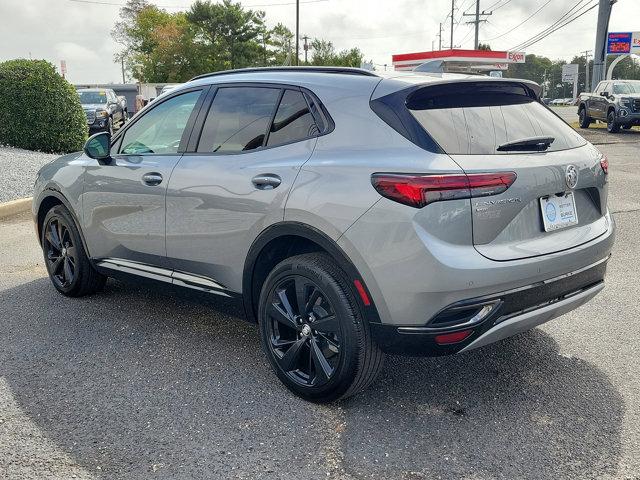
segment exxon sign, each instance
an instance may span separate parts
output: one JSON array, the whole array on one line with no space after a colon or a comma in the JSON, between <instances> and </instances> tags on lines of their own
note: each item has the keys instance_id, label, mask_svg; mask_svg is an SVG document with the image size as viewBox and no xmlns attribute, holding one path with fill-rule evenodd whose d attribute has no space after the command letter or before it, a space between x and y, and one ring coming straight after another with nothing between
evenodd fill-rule
<instances>
[{"instance_id":1,"label":"exxon sign","mask_svg":"<svg viewBox=\"0 0 640 480\"><path fill-rule=\"evenodd\" d=\"M508 60L513 63L525 63L525 52L508 52Z\"/></svg>"}]
</instances>

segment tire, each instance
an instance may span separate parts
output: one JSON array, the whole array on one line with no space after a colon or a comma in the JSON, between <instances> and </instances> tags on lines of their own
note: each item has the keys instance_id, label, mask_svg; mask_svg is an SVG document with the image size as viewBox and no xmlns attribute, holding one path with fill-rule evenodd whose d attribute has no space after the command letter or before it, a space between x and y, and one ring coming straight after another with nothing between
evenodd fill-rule
<instances>
[{"instance_id":1,"label":"tire","mask_svg":"<svg viewBox=\"0 0 640 480\"><path fill-rule=\"evenodd\" d=\"M626 130L629 130L634 126L630 124L628 125L623 125L622 128Z\"/></svg>"},{"instance_id":2,"label":"tire","mask_svg":"<svg viewBox=\"0 0 640 480\"><path fill-rule=\"evenodd\" d=\"M41 237L41 242L46 267L52 284L61 294L71 297L80 297L101 291L105 284L107 277L97 272L90 262L83 245L79 231L69 211L63 205L57 205L48 211L43 222Z\"/></svg>"},{"instance_id":3,"label":"tire","mask_svg":"<svg viewBox=\"0 0 640 480\"><path fill-rule=\"evenodd\" d=\"M327 403L348 397L364 390L375 380L383 365L384 355L372 339L369 325L364 319L359 304L346 275L329 255L322 253L309 253L288 258L276 265L264 283L259 300L258 319L262 347L275 373L290 391L306 400L318 403Z\"/></svg>"},{"instance_id":4,"label":"tire","mask_svg":"<svg viewBox=\"0 0 640 480\"><path fill-rule=\"evenodd\" d=\"M588 117L585 106L579 109L579 127L585 129L589 127L592 121L590 117Z\"/></svg>"},{"instance_id":5,"label":"tire","mask_svg":"<svg viewBox=\"0 0 640 480\"><path fill-rule=\"evenodd\" d=\"M617 123L615 119L615 112L614 110L610 110L607 115L607 131L610 133L618 133L620 129L620 124Z\"/></svg>"}]
</instances>

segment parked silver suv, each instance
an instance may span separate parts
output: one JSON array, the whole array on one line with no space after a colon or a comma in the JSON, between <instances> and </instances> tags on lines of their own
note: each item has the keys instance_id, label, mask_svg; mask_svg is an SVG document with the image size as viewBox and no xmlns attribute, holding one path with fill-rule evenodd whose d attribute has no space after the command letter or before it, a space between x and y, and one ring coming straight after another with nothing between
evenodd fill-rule
<instances>
[{"instance_id":1,"label":"parked silver suv","mask_svg":"<svg viewBox=\"0 0 640 480\"><path fill-rule=\"evenodd\" d=\"M614 237L614 224L607 208L607 159L539 101L539 86L529 81L446 74L395 73L385 77L361 70L337 68L279 68L222 72L199 77L159 97L112 138L103 133L90 137L83 152L67 155L42 168L36 182L33 212L52 283L64 296L80 296L101 290L108 276L144 278L243 300L248 319L258 323L263 347L276 374L294 393L313 401L326 403L366 389L381 368L385 352L436 356L467 351L532 328L584 304L601 290Z\"/></svg>"}]
</instances>

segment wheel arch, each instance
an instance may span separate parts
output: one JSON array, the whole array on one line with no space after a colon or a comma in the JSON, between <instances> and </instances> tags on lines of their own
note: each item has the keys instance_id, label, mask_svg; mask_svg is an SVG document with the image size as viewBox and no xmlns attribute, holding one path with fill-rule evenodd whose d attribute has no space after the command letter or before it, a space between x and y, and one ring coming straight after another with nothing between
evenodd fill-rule
<instances>
[{"instance_id":1,"label":"wheel arch","mask_svg":"<svg viewBox=\"0 0 640 480\"><path fill-rule=\"evenodd\" d=\"M255 240L249 250L244 266L242 284L242 296L246 316L249 321L257 323L257 306L260 293L260 287L273 267L282 260L291 256L311 252L325 252L335 261L351 279L350 287L354 296L357 300L367 321L376 323L380 322L378 313L370 293L362 277L351 260L335 241L321 231L309 225L298 222L281 222L265 229ZM362 287L362 293L356 285L356 280Z\"/></svg>"},{"instance_id":2,"label":"wheel arch","mask_svg":"<svg viewBox=\"0 0 640 480\"><path fill-rule=\"evenodd\" d=\"M90 260L90 253L77 215L70 202L59 190L50 187L43 190L34 201L34 205L33 209L38 241L41 244L42 229L43 223L47 213L50 209L57 205L62 205L69 211L75 223L81 238L85 251Z\"/></svg>"}]
</instances>

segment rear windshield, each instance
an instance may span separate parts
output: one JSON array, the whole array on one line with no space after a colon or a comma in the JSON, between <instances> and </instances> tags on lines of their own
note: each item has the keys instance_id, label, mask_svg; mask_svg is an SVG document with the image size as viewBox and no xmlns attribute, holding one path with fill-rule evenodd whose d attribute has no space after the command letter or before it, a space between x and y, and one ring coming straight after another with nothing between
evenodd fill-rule
<instances>
[{"instance_id":1,"label":"rear windshield","mask_svg":"<svg viewBox=\"0 0 640 480\"><path fill-rule=\"evenodd\" d=\"M472 82L426 87L412 93L407 99L407 107L418 122L448 154L506 154L514 152L500 152L496 149L503 144L532 137L549 136L556 138L546 151L555 151L575 148L586 144L585 140L563 121L535 99L524 85L494 82Z\"/></svg>"}]
</instances>

